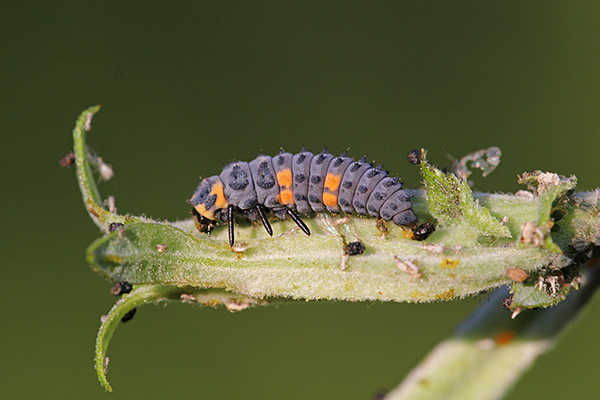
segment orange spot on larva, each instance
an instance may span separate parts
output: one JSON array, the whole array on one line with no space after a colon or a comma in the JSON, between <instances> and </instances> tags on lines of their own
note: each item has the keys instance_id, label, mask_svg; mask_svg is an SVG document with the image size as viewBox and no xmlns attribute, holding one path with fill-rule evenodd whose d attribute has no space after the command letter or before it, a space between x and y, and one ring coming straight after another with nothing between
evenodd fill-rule
<instances>
[{"instance_id":1,"label":"orange spot on larva","mask_svg":"<svg viewBox=\"0 0 600 400\"><path fill-rule=\"evenodd\" d=\"M337 195L326 192L324 192L323 195L323 204L327 206L336 206L337 204Z\"/></svg>"},{"instance_id":2,"label":"orange spot on larva","mask_svg":"<svg viewBox=\"0 0 600 400\"><path fill-rule=\"evenodd\" d=\"M217 196L214 206L215 209L220 209L225 208L228 206L228 202L224 195L223 186L219 181L212 186L211 190L211 194L216 194Z\"/></svg>"},{"instance_id":3,"label":"orange spot on larva","mask_svg":"<svg viewBox=\"0 0 600 400\"><path fill-rule=\"evenodd\" d=\"M289 189L285 189L280 191L280 193L277 198L278 202L285 205L294 204L293 191Z\"/></svg>"},{"instance_id":4,"label":"orange spot on larva","mask_svg":"<svg viewBox=\"0 0 600 400\"><path fill-rule=\"evenodd\" d=\"M195 206L196 211L201 215L209 219L214 219L215 214L216 210L227 208L228 202L224 195L223 186L221 182L216 182L211 186L210 196L216 195L215 203L208 209L205 204L199 204Z\"/></svg>"},{"instance_id":5,"label":"orange spot on larva","mask_svg":"<svg viewBox=\"0 0 600 400\"><path fill-rule=\"evenodd\" d=\"M328 173L325 179L325 182L324 187L332 192L336 192L338 189L340 185L341 179L341 175L335 175L331 173Z\"/></svg>"},{"instance_id":6,"label":"orange spot on larva","mask_svg":"<svg viewBox=\"0 0 600 400\"><path fill-rule=\"evenodd\" d=\"M214 212L210 212L209 209L208 211L204 205L205 204L199 204L194 207L199 214L206 218L213 219L214 217Z\"/></svg>"},{"instance_id":7,"label":"orange spot on larva","mask_svg":"<svg viewBox=\"0 0 600 400\"><path fill-rule=\"evenodd\" d=\"M287 168L285 169L277 172L277 180L280 187L289 189L292 185L292 173L290 169Z\"/></svg>"}]
</instances>

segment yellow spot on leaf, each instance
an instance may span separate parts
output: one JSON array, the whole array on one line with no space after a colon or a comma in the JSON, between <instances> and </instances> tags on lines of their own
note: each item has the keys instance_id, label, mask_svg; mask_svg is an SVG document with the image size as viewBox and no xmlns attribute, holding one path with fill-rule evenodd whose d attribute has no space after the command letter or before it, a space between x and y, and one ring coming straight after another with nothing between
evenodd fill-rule
<instances>
[{"instance_id":1,"label":"yellow spot on leaf","mask_svg":"<svg viewBox=\"0 0 600 400\"><path fill-rule=\"evenodd\" d=\"M455 289L450 289L446 291L435 295L435 298L439 300L450 300L454 298L455 296Z\"/></svg>"},{"instance_id":2,"label":"yellow spot on leaf","mask_svg":"<svg viewBox=\"0 0 600 400\"><path fill-rule=\"evenodd\" d=\"M104 261L109 264L120 264L122 263L122 259L120 256L114 255L107 255L104 257Z\"/></svg>"},{"instance_id":3,"label":"yellow spot on leaf","mask_svg":"<svg viewBox=\"0 0 600 400\"><path fill-rule=\"evenodd\" d=\"M414 235L412 230L408 229L402 229L401 232L401 237L405 239L414 239Z\"/></svg>"},{"instance_id":4,"label":"yellow spot on leaf","mask_svg":"<svg viewBox=\"0 0 600 400\"><path fill-rule=\"evenodd\" d=\"M459 260L458 259L454 259L444 258L441 263L441 267L444 268L455 268L458 266L459 262Z\"/></svg>"}]
</instances>

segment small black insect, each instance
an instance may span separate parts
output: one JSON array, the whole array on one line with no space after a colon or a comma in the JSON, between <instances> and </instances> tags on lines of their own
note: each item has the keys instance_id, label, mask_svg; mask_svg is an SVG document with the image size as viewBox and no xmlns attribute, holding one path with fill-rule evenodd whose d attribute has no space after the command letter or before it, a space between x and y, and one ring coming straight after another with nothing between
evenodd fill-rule
<instances>
[{"instance_id":1,"label":"small black insect","mask_svg":"<svg viewBox=\"0 0 600 400\"><path fill-rule=\"evenodd\" d=\"M134 316L137 310L138 309L134 308L129 311L121 318L121 322L125 323L126 322L130 321Z\"/></svg>"},{"instance_id":2,"label":"small black insect","mask_svg":"<svg viewBox=\"0 0 600 400\"><path fill-rule=\"evenodd\" d=\"M501 301L501 307L506 310L509 310L510 312L511 308L510 307L513 301L513 297L511 294L510 296L506 298Z\"/></svg>"},{"instance_id":3,"label":"small black insect","mask_svg":"<svg viewBox=\"0 0 600 400\"><path fill-rule=\"evenodd\" d=\"M435 230L435 226L428 222L415 227L412 229L413 235L414 240L421 241L423 241L427 239Z\"/></svg>"},{"instance_id":4,"label":"small black insect","mask_svg":"<svg viewBox=\"0 0 600 400\"><path fill-rule=\"evenodd\" d=\"M349 256L359 255L363 253L365 250L365 246L362 242L358 241L354 242L352 242L345 245L344 248L344 253Z\"/></svg>"},{"instance_id":5,"label":"small black insect","mask_svg":"<svg viewBox=\"0 0 600 400\"><path fill-rule=\"evenodd\" d=\"M109 223L108 230L109 232L113 232L118 230L124 227L124 224L122 223L114 222L110 224Z\"/></svg>"},{"instance_id":6,"label":"small black insect","mask_svg":"<svg viewBox=\"0 0 600 400\"><path fill-rule=\"evenodd\" d=\"M115 283L115 284L111 289L110 293L115 296L118 296L124 294L130 293L132 289L132 285L128 282L124 281L122 281Z\"/></svg>"},{"instance_id":7,"label":"small black insect","mask_svg":"<svg viewBox=\"0 0 600 400\"><path fill-rule=\"evenodd\" d=\"M234 245L234 218L237 210L245 212L251 220L260 220L270 236L273 232L266 214L270 211L281 219L291 218L309 236L311 231L297 214L328 211L334 213L342 212L373 216L406 228L411 228L417 225L417 218L412 208L412 195L403 189L399 178L390 176L381 167L368 164L365 158L355 161L343 154L337 158L326 151L316 154L303 150L295 155L282 151L275 157L262 155L248 163L237 161L226 166L219 175L209 177L201 181L190 200L196 225L200 232L210 234L217 220L227 221L230 245Z\"/></svg>"}]
</instances>

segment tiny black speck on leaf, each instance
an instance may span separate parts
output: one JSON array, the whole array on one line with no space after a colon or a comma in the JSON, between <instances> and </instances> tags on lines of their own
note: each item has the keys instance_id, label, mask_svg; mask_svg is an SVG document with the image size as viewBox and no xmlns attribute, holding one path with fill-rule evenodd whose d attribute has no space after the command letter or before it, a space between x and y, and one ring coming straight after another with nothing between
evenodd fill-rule
<instances>
[{"instance_id":1,"label":"tiny black speck on leaf","mask_svg":"<svg viewBox=\"0 0 600 400\"><path fill-rule=\"evenodd\" d=\"M126 322L130 321L134 316L137 310L138 309L134 308L129 311L121 318L121 322L125 323Z\"/></svg>"},{"instance_id":2,"label":"tiny black speck on leaf","mask_svg":"<svg viewBox=\"0 0 600 400\"><path fill-rule=\"evenodd\" d=\"M435 230L435 226L428 222L420 225L414 228L413 229L413 235L415 240L420 241L426 240Z\"/></svg>"},{"instance_id":3,"label":"tiny black speck on leaf","mask_svg":"<svg viewBox=\"0 0 600 400\"><path fill-rule=\"evenodd\" d=\"M128 293L130 293L132 289L132 285L128 282L124 281L116 282L111 291L110 291L112 295L117 296Z\"/></svg>"},{"instance_id":4,"label":"tiny black speck on leaf","mask_svg":"<svg viewBox=\"0 0 600 400\"><path fill-rule=\"evenodd\" d=\"M357 242L352 242L345 245L344 250L345 254L351 256L355 255L359 255L363 253L365 249L365 247L363 243L359 241L355 241Z\"/></svg>"},{"instance_id":5,"label":"tiny black speck on leaf","mask_svg":"<svg viewBox=\"0 0 600 400\"><path fill-rule=\"evenodd\" d=\"M113 232L118 230L124 227L124 223L114 222L109 225L108 230L109 232Z\"/></svg>"}]
</instances>

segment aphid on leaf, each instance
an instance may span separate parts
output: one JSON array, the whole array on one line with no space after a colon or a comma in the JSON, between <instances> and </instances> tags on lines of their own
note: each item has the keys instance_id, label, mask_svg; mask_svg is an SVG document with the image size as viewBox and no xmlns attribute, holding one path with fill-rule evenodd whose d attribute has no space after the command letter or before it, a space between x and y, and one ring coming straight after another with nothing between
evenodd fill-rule
<instances>
[{"instance_id":1,"label":"aphid on leaf","mask_svg":"<svg viewBox=\"0 0 600 400\"><path fill-rule=\"evenodd\" d=\"M344 247L344 253L349 256L359 255L363 253L365 250L365 246L362 242L358 241L357 241L346 244Z\"/></svg>"},{"instance_id":2,"label":"aphid on leaf","mask_svg":"<svg viewBox=\"0 0 600 400\"><path fill-rule=\"evenodd\" d=\"M113 287L110 291L112 295L117 296L124 294L130 293L133 287L131 286L133 285L126 281L118 281Z\"/></svg>"},{"instance_id":3,"label":"aphid on leaf","mask_svg":"<svg viewBox=\"0 0 600 400\"><path fill-rule=\"evenodd\" d=\"M124 223L114 222L109 224L108 229L109 232L113 232L121 229L124 227Z\"/></svg>"},{"instance_id":4,"label":"aphid on leaf","mask_svg":"<svg viewBox=\"0 0 600 400\"><path fill-rule=\"evenodd\" d=\"M435 226L431 223L427 222L413 228L412 231L414 240L421 241L423 241L427 239L435 230Z\"/></svg>"},{"instance_id":5,"label":"aphid on leaf","mask_svg":"<svg viewBox=\"0 0 600 400\"><path fill-rule=\"evenodd\" d=\"M191 201L196 226L200 232L210 234L219 219L228 223L229 244L234 245L234 219L236 211L242 211L252 220L260 219L265 229L270 236L273 232L266 213L271 212L281 219L291 218L305 234L310 235L310 231L298 214L326 212L336 213L343 212L370 216L393 222L400 227L411 228L417 226L417 218L412 208L412 195L403 189L399 178L389 176L380 166L374 167L363 159L355 161L343 154L337 158L325 151L317 155L305 150L295 155L282 151L275 157L262 155L248 163L239 161L234 162L225 167L220 174L203 179L193 194Z\"/></svg>"},{"instance_id":6,"label":"aphid on leaf","mask_svg":"<svg viewBox=\"0 0 600 400\"><path fill-rule=\"evenodd\" d=\"M121 322L125 323L126 322L130 321L134 316L137 310L136 308L133 308L127 312L121 319Z\"/></svg>"}]
</instances>

